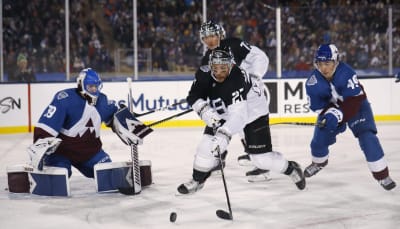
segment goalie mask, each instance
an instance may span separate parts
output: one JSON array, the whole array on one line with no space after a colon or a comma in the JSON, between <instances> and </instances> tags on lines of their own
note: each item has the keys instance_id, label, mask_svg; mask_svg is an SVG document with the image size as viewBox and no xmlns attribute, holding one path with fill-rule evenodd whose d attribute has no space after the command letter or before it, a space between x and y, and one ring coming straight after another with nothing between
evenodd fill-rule
<instances>
[{"instance_id":1,"label":"goalie mask","mask_svg":"<svg viewBox=\"0 0 400 229\"><path fill-rule=\"evenodd\" d=\"M100 92L102 88L102 82L98 74L93 70L90 68L88 68L81 71L77 79L77 85L79 93L87 100L90 105L96 105L97 99L100 94Z\"/></svg>"},{"instance_id":2,"label":"goalie mask","mask_svg":"<svg viewBox=\"0 0 400 229\"><path fill-rule=\"evenodd\" d=\"M212 51L209 57L209 66L211 70L211 76L218 82L223 82L229 75L234 63L234 59L232 54L230 51L219 47Z\"/></svg>"}]
</instances>

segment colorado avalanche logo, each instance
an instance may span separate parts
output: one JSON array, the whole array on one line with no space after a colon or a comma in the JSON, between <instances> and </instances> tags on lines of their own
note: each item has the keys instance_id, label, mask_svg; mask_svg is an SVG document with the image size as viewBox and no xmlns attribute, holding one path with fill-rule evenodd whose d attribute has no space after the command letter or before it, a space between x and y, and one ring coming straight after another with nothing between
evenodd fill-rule
<instances>
[{"instance_id":1,"label":"colorado avalanche logo","mask_svg":"<svg viewBox=\"0 0 400 229\"><path fill-rule=\"evenodd\" d=\"M310 86L317 84L317 80L315 76L316 75L312 75L307 81L306 83L309 87Z\"/></svg>"}]
</instances>

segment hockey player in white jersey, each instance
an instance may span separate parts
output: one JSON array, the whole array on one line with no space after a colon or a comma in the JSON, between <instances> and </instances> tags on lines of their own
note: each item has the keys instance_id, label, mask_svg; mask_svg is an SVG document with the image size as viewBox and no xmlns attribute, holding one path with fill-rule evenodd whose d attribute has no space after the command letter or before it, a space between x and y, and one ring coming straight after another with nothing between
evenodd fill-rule
<instances>
[{"instance_id":1,"label":"hockey player in white jersey","mask_svg":"<svg viewBox=\"0 0 400 229\"><path fill-rule=\"evenodd\" d=\"M244 130L244 137L247 143L248 150L251 160L258 168L272 171L290 176L298 189L303 190L306 184L303 173L298 163L286 160L281 153L272 150L271 138L270 134L268 104L262 89L257 83L252 81L248 75L240 68L234 64L233 57L229 50L218 47L211 52L208 65L201 66L197 71L195 75L195 79L187 96L187 100L193 109L207 125L202 138L197 148L193 165L192 179L188 182L179 185L177 189L179 193L184 194L193 193L202 188L211 171L219 163L219 152L225 152L232 136Z\"/></svg>"},{"instance_id":2,"label":"hockey player in white jersey","mask_svg":"<svg viewBox=\"0 0 400 229\"><path fill-rule=\"evenodd\" d=\"M268 110L270 97L269 92L262 80L268 69L269 63L269 59L265 52L253 45L251 45L247 42L238 38L232 37L226 37L226 33L222 26L216 23L210 21L202 24L200 30L200 40L207 46L207 50L201 61L201 65L207 65L209 60L209 56L212 50L213 50L217 47L229 48L233 55L235 64L245 70L253 81L256 82L266 95L267 104L266 105ZM245 174L250 182L266 180L270 179L268 171L257 168L252 169ZM245 140L242 131L241 134L241 140L246 154L238 156L238 161L240 165L251 165L250 158L248 154L247 144ZM225 152L224 156L226 156Z\"/></svg>"}]
</instances>

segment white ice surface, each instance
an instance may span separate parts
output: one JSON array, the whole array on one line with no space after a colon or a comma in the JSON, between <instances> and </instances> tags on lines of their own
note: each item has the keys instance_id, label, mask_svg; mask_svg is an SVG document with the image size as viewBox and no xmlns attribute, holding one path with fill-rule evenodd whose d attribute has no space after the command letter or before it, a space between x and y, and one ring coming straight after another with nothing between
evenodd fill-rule
<instances>
[{"instance_id":1,"label":"white ice surface","mask_svg":"<svg viewBox=\"0 0 400 229\"><path fill-rule=\"evenodd\" d=\"M385 191L373 178L356 140L348 130L337 138L337 144L331 147L331 151L329 165L317 175L307 180L307 188L300 192L286 175L272 174L273 179L267 182L255 183L248 183L244 175L249 168L238 166L236 159L242 153L242 147L238 137L233 137L229 150L225 172L233 213L234 221L228 221L217 218L215 211L219 209L227 210L225 195L221 175L215 175L210 177L201 191L192 195L175 197L177 185L191 178L193 155L197 144L202 134L202 128L170 128L157 129L145 139L139 150L140 160L151 160L152 164L153 184L143 190L141 194L136 196L127 196L117 193L99 194L95 192L94 181L81 175L78 171L74 169L70 182L72 196L68 198L55 198L34 196L27 194L10 194L7 190L7 181L6 166L28 162L28 157L25 150L32 140L32 134L0 135L0 229L36 228L40 229L69 228L79 229L92 228L199 228L203 229L220 228L294 228L330 228L338 229L343 228L382 229L400 228L400 188L396 187L392 192ZM304 167L310 163L309 142L312 136L312 127L277 125L271 127L274 149L283 153L287 159L297 161ZM400 123L379 123L378 127L380 140L385 152L392 178L400 184ZM111 156L114 161L130 160L130 150L110 130L104 130L102 134L104 148ZM169 222L169 214L173 211L177 213L176 223Z\"/></svg>"}]
</instances>

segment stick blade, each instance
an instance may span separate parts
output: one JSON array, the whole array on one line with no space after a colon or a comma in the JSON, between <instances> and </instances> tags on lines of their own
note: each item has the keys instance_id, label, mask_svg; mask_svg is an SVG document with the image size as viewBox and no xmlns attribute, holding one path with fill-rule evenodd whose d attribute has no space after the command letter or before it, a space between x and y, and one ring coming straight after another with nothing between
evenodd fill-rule
<instances>
[{"instance_id":1,"label":"stick blade","mask_svg":"<svg viewBox=\"0 0 400 229\"><path fill-rule=\"evenodd\" d=\"M216 214L219 218L227 220L233 220L233 218L231 214L223 210L220 209L216 211Z\"/></svg>"}]
</instances>

